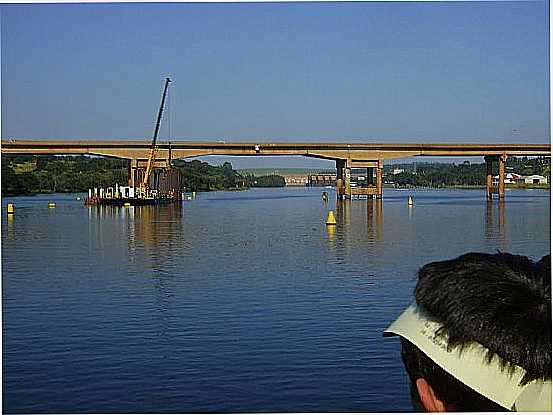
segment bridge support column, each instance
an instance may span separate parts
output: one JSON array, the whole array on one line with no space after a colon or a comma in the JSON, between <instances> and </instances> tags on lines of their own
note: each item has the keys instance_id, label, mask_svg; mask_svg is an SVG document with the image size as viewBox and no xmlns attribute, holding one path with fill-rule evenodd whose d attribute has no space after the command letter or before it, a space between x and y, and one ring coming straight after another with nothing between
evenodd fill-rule
<instances>
[{"instance_id":1,"label":"bridge support column","mask_svg":"<svg viewBox=\"0 0 553 415\"><path fill-rule=\"evenodd\" d=\"M372 167L367 167L367 185L371 186L374 185L374 168Z\"/></svg>"},{"instance_id":2,"label":"bridge support column","mask_svg":"<svg viewBox=\"0 0 553 415\"><path fill-rule=\"evenodd\" d=\"M367 187L372 187L375 185L374 168L372 167L367 167ZM369 195L371 194L367 195L367 200L371 200L373 199L373 195Z\"/></svg>"},{"instance_id":3,"label":"bridge support column","mask_svg":"<svg viewBox=\"0 0 553 415\"><path fill-rule=\"evenodd\" d=\"M138 160L136 159L130 159L128 165L128 185L131 187L136 187L137 181L137 174L136 174L138 167Z\"/></svg>"},{"instance_id":4,"label":"bridge support column","mask_svg":"<svg viewBox=\"0 0 553 415\"><path fill-rule=\"evenodd\" d=\"M490 200L493 198L493 193L497 194L499 199L501 200L505 198L505 189L506 167L506 155L500 156L485 156L486 168L486 191L487 199ZM493 177L494 165L497 161L498 167L498 180L497 187L493 185Z\"/></svg>"},{"instance_id":5,"label":"bridge support column","mask_svg":"<svg viewBox=\"0 0 553 415\"><path fill-rule=\"evenodd\" d=\"M376 198L378 199L382 199L383 191L383 162L384 161L380 160L378 161L378 165L376 168L376 181L377 193Z\"/></svg>"},{"instance_id":6,"label":"bridge support column","mask_svg":"<svg viewBox=\"0 0 553 415\"><path fill-rule=\"evenodd\" d=\"M345 160L336 160L336 171L337 169L336 181L337 197L338 199L342 199L345 192L344 187L343 172L345 164Z\"/></svg>"},{"instance_id":7,"label":"bridge support column","mask_svg":"<svg viewBox=\"0 0 553 415\"><path fill-rule=\"evenodd\" d=\"M351 176L351 165L347 163L347 160L336 160L337 176L336 186L337 188L338 199L350 199L352 194L350 182Z\"/></svg>"},{"instance_id":8,"label":"bridge support column","mask_svg":"<svg viewBox=\"0 0 553 415\"><path fill-rule=\"evenodd\" d=\"M351 164L347 160L340 159L336 160L337 178L336 185L337 189L338 199L351 199L351 194L352 194L350 182L351 176Z\"/></svg>"},{"instance_id":9,"label":"bridge support column","mask_svg":"<svg viewBox=\"0 0 553 415\"><path fill-rule=\"evenodd\" d=\"M490 156L485 156L484 159L485 159L486 167L486 191L487 199L490 200L493 198L493 158Z\"/></svg>"},{"instance_id":10,"label":"bridge support column","mask_svg":"<svg viewBox=\"0 0 553 415\"><path fill-rule=\"evenodd\" d=\"M502 156L500 157L499 158L499 164L498 171L499 169L499 174L498 193L499 199L504 199L505 197L505 186L506 168L505 164L506 160L506 156Z\"/></svg>"},{"instance_id":11,"label":"bridge support column","mask_svg":"<svg viewBox=\"0 0 553 415\"><path fill-rule=\"evenodd\" d=\"M345 197L347 199L351 199L352 192L351 187L351 164L347 162L346 163L344 170L344 177Z\"/></svg>"}]
</instances>

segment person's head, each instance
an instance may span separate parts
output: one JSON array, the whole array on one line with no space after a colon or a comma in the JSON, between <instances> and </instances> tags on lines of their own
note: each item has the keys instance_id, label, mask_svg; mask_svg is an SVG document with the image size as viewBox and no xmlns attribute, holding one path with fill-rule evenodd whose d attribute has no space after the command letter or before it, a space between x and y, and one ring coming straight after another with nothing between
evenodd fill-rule
<instances>
[{"instance_id":1,"label":"person's head","mask_svg":"<svg viewBox=\"0 0 553 415\"><path fill-rule=\"evenodd\" d=\"M415 294L416 304L408 308L386 332L401 336L402 358L411 382L411 393L415 407L429 411L503 411L507 409L522 410L551 410L551 289L550 256L543 257L537 264L525 257L503 253L493 254L469 253L452 260L430 263L420 269Z\"/></svg>"}]
</instances>

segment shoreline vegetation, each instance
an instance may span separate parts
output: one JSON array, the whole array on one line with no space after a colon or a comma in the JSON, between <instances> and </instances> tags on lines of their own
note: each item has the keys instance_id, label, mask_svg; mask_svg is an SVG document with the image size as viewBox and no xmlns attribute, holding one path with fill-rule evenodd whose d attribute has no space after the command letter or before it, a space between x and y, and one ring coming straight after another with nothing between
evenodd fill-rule
<instances>
[{"instance_id":1,"label":"shoreline vegetation","mask_svg":"<svg viewBox=\"0 0 553 415\"><path fill-rule=\"evenodd\" d=\"M405 190L411 189L416 190L431 190L448 189L471 190L485 189L487 185L444 185L422 186L411 186L407 185L403 186L395 186L391 184L385 184L384 187L389 188ZM528 190L550 190L550 184L548 183L546 184L505 184L505 189Z\"/></svg>"},{"instance_id":2,"label":"shoreline vegetation","mask_svg":"<svg viewBox=\"0 0 553 415\"><path fill-rule=\"evenodd\" d=\"M3 196L14 196L50 193L69 193L86 192L89 188L113 186L115 183L126 184L128 175L127 161L113 158L78 156L60 156L2 155L2 176L1 183ZM485 188L485 164L465 162L461 164L445 163L418 163L385 165L384 170L385 187L403 189L441 189L445 188L464 189L476 189ZM285 187L285 180L283 176L288 169L268 171L267 169L258 173L254 170L236 171L228 161L218 167L198 160L189 161L175 160L172 165L183 172L185 191L192 192L227 190L244 190L255 187ZM542 157L534 158L512 158L507 159L507 172L513 172L524 175L541 175L547 177L548 184L507 184L505 188L524 189L550 189L550 159ZM307 170L305 174L317 174ZM362 169L360 174L367 174Z\"/></svg>"},{"instance_id":3,"label":"shoreline vegetation","mask_svg":"<svg viewBox=\"0 0 553 415\"><path fill-rule=\"evenodd\" d=\"M100 157L74 156L58 156L2 155L1 183L3 196L17 196L56 193L70 193L87 192L89 188L100 187L107 188L116 184L125 185L128 181L128 168L126 160ZM191 161L175 160L172 165L183 172L185 191L194 192L225 190L243 190L255 187L285 187L284 178L276 175L256 176L249 174L240 174L227 162L220 166L215 166L196 160Z\"/></svg>"}]
</instances>

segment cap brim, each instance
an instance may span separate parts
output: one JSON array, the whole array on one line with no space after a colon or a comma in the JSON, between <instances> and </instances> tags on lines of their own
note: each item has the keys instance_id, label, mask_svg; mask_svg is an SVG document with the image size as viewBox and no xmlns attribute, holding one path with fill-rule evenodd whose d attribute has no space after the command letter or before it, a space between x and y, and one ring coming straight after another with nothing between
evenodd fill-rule
<instances>
[{"instance_id":1,"label":"cap brim","mask_svg":"<svg viewBox=\"0 0 553 415\"><path fill-rule=\"evenodd\" d=\"M534 381L522 386L520 384L525 374L525 369L514 365L508 369L501 366L500 360L496 355L489 363L487 357L488 349L476 342L462 347L447 348L447 336L435 333L443 326L428 316L425 312L415 305L411 305L385 330L384 335L398 335L408 340L417 347L439 366L457 379L487 398L508 409L520 411L539 411L550 412L552 407L551 400L551 381Z\"/></svg>"}]
</instances>

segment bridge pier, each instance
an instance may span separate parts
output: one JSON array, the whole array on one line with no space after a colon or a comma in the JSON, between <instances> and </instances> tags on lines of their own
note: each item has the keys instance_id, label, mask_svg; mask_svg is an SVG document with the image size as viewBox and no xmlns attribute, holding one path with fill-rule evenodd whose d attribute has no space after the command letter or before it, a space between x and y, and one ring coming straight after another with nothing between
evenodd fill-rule
<instances>
[{"instance_id":1,"label":"bridge pier","mask_svg":"<svg viewBox=\"0 0 553 415\"><path fill-rule=\"evenodd\" d=\"M367 167L367 188L366 192L369 200L373 198L373 195L377 199L382 199L382 169L377 161L376 167Z\"/></svg>"},{"instance_id":2,"label":"bridge pier","mask_svg":"<svg viewBox=\"0 0 553 415\"><path fill-rule=\"evenodd\" d=\"M371 160L359 161L341 160L336 160L337 172L337 179L336 183L338 199L350 199L356 195L366 195L368 199L382 199L383 191L383 160ZM367 187L351 187L350 181L352 168L365 168L367 172Z\"/></svg>"},{"instance_id":3,"label":"bridge pier","mask_svg":"<svg viewBox=\"0 0 553 415\"><path fill-rule=\"evenodd\" d=\"M506 155L500 156L485 156L484 158L486 165L486 195L488 200L491 200L493 198L493 194L497 194L499 199L505 199L505 188L506 166ZM493 181L493 168L495 163L499 164L497 168L498 172L498 182L497 186L494 186Z\"/></svg>"},{"instance_id":4,"label":"bridge pier","mask_svg":"<svg viewBox=\"0 0 553 415\"><path fill-rule=\"evenodd\" d=\"M486 190L487 200L491 200L493 196L493 168L492 164L493 162L492 157L488 156L485 156L484 159L485 159L486 167Z\"/></svg>"},{"instance_id":5,"label":"bridge pier","mask_svg":"<svg viewBox=\"0 0 553 415\"><path fill-rule=\"evenodd\" d=\"M383 191L383 164L382 160L379 160L378 165L376 168L376 188L377 190L376 199L382 199Z\"/></svg>"},{"instance_id":6,"label":"bridge pier","mask_svg":"<svg viewBox=\"0 0 553 415\"><path fill-rule=\"evenodd\" d=\"M339 199L351 199L351 165L348 165L347 160L339 159L336 160L337 178L336 182L337 194Z\"/></svg>"},{"instance_id":7,"label":"bridge pier","mask_svg":"<svg viewBox=\"0 0 553 415\"><path fill-rule=\"evenodd\" d=\"M337 170L336 177L336 184L337 198L341 200L342 192L343 194L342 187L343 186L342 171L343 167L342 160L336 160L336 172Z\"/></svg>"},{"instance_id":8,"label":"bridge pier","mask_svg":"<svg viewBox=\"0 0 553 415\"><path fill-rule=\"evenodd\" d=\"M352 192L351 183L351 165L346 161L344 169L343 168L344 174L345 195L346 200L347 199L351 199Z\"/></svg>"},{"instance_id":9,"label":"bridge pier","mask_svg":"<svg viewBox=\"0 0 553 415\"><path fill-rule=\"evenodd\" d=\"M498 171L499 169L498 195L499 199L504 199L505 195L505 186L506 168L505 164L506 160L506 156L500 156L499 158L499 162Z\"/></svg>"},{"instance_id":10,"label":"bridge pier","mask_svg":"<svg viewBox=\"0 0 553 415\"><path fill-rule=\"evenodd\" d=\"M372 167L367 167L367 185L370 187L375 185L374 168Z\"/></svg>"},{"instance_id":11,"label":"bridge pier","mask_svg":"<svg viewBox=\"0 0 553 415\"><path fill-rule=\"evenodd\" d=\"M136 179L136 172L137 168L138 160L134 159L129 159L128 162L128 186L133 188L135 187Z\"/></svg>"}]
</instances>

